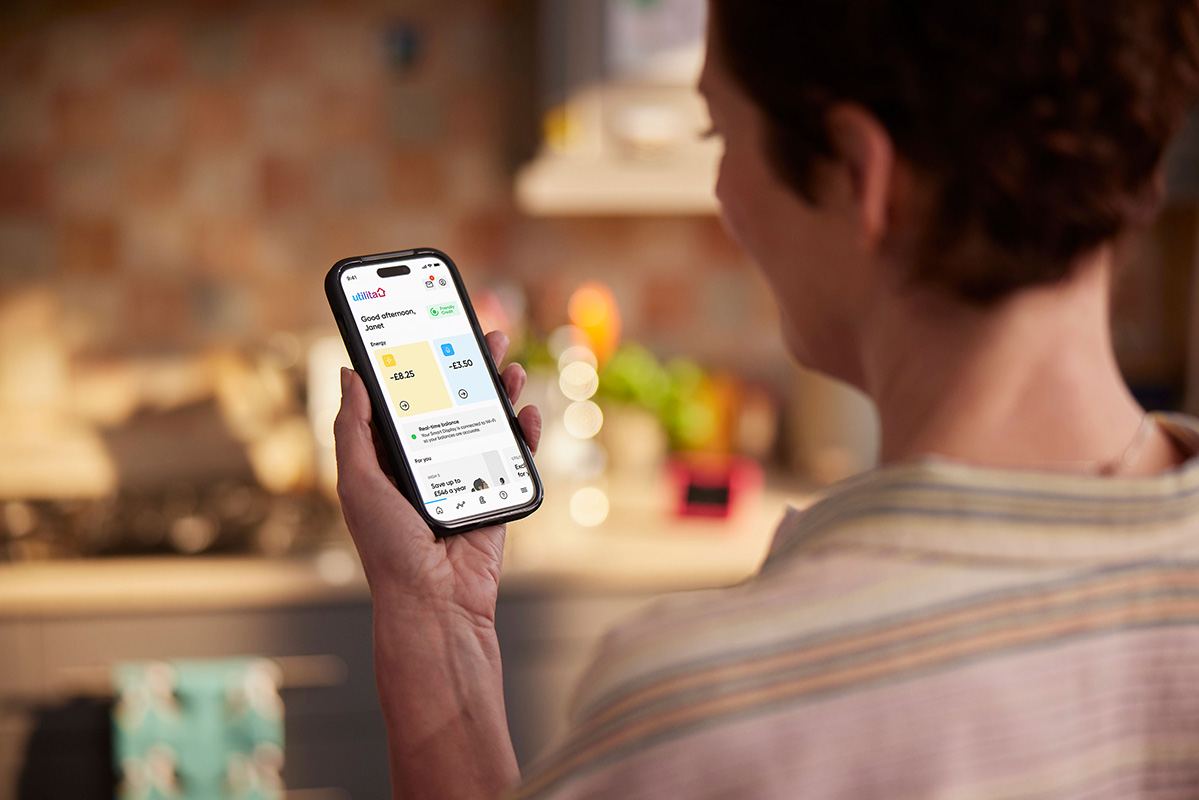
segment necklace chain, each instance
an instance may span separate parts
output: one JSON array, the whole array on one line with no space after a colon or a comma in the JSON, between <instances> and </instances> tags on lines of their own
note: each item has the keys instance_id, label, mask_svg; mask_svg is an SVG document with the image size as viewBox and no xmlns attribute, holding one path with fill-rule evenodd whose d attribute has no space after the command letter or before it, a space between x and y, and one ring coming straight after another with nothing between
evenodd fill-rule
<instances>
[{"instance_id":1,"label":"necklace chain","mask_svg":"<svg viewBox=\"0 0 1199 800\"><path fill-rule=\"evenodd\" d=\"M1128 446L1120 456L1106 463L1098 460L1078 461L1062 461L1046 462L1044 466L1070 467L1100 476L1114 476L1122 473L1136 463L1149 439L1155 425L1154 421L1149 414L1145 413L1139 426Z\"/></svg>"},{"instance_id":2,"label":"necklace chain","mask_svg":"<svg viewBox=\"0 0 1199 800\"><path fill-rule=\"evenodd\" d=\"M1130 444L1118 459L1098 469L1097 473L1101 475L1115 475L1121 473L1129 468L1136 462L1144 448L1154 427L1154 421L1147 412L1143 417L1140 425Z\"/></svg>"},{"instance_id":3,"label":"necklace chain","mask_svg":"<svg viewBox=\"0 0 1199 800\"><path fill-rule=\"evenodd\" d=\"M1155 420L1146 412L1131 440L1121 455L1109 461L1102 461L1098 459L1086 460L1060 460L1044 461L1033 464L1022 464L1020 468L1029 469L1049 469L1078 472L1096 476L1113 476L1121 474L1137 463L1156 426Z\"/></svg>"}]
</instances>

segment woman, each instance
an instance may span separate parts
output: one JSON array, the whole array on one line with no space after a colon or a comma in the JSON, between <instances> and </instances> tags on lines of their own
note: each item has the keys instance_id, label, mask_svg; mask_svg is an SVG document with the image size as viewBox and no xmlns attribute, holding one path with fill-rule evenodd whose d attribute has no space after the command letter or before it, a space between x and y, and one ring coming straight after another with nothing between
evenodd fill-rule
<instances>
[{"instance_id":1,"label":"woman","mask_svg":"<svg viewBox=\"0 0 1199 800\"><path fill-rule=\"evenodd\" d=\"M660 604L609 636L581 687L569 737L525 776L517 797L975 797L1194 796L1199 779L1199 505L1199 422L1144 413L1125 387L1113 357L1108 325L1108 293L1119 239L1150 220L1160 200L1162 154L1199 86L1199 5L1193 0L1017 0L1007 3L712 0L709 53L701 84L725 150L717 189L727 227L759 264L780 304L784 339L797 361L860 387L876 402L882 423L882 468L837 487L818 505L784 519L760 575L738 587ZM377 671L397 797L496 797L520 781L507 734L493 621L503 537L499 528L436 542L381 472L372 447L368 399L357 377L347 372L337 430L341 498L375 598ZM525 373L511 365L503 374L511 397L519 396ZM532 445L541 430L535 409L520 415ZM507 340L493 333L488 341L498 362Z\"/></svg>"}]
</instances>

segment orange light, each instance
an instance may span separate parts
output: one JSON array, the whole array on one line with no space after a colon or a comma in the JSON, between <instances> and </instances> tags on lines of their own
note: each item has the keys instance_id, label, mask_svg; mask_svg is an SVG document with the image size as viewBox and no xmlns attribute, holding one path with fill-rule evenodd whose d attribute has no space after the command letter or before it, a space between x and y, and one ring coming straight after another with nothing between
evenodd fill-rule
<instances>
[{"instance_id":1,"label":"orange light","mask_svg":"<svg viewBox=\"0 0 1199 800\"><path fill-rule=\"evenodd\" d=\"M607 287L597 283L589 283L582 286L574 292L570 299L568 308L571 321L576 325L582 328L592 327L600 324L607 318L614 303L612 296Z\"/></svg>"},{"instance_id":2,"label":"orange light","mask_svg":"<svg viewBox=\"0 0 1199 800\"><path fill-rule=\"evenodd\" d=\"M568 303L568 315L573 324L584 331L591 344L591 348L601 363L614 351L619 340L621 325L619 310L611 290L602 283L593 281L582 284L571 296Z\"/></svg>"}]
</instances>

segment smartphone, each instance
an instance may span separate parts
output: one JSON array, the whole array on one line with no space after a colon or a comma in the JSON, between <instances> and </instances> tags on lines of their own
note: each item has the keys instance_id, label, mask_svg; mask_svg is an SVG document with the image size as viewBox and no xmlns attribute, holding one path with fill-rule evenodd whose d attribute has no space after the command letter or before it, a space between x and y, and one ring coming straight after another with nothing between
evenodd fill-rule
<instances>
[{"instance_id":1,"label":"smartphone","mask_svg":"<svg viewBox=\"0 0 1199 800\"><path fill-rule=\"evenodd\" d=\"M537 509L543 500L543 487L456 266L448 256L436 249L417 249L349 258L337 262L325 277L326 294L352 362L370 394L374 423L398 487L438 537L523 518Z\"/></svg>"}]
</instances>

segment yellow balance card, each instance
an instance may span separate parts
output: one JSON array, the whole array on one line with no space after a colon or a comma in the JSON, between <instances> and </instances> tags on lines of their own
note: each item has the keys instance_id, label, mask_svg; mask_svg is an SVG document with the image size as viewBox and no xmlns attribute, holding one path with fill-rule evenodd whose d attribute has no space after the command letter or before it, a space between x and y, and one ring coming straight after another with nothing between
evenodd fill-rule
<instances>
[{"instance_id":1,"label":"yellow balance card","mask_svg":"<svg viewBox=\"0 0 1199 800\"><path fill-rule=\"evenodd\" d=\"M382 367L384 383L392 398L397 415L403 417L448 408L452 405L445 383L439 371L429 342L417 342L409 345L376 350L375 355Z\"/></svg>"}]
</instances>

